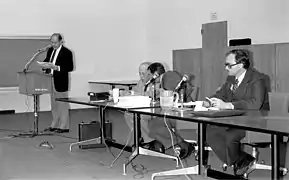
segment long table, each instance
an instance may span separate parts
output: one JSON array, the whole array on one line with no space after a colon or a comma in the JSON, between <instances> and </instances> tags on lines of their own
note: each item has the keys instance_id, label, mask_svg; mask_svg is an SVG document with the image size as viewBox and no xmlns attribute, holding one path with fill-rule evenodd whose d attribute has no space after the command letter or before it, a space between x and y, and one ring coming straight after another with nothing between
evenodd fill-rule
<instances>
[{"instance_id":1,"label":"long table","mask_svg":"<svg viewBox=\"0 0 289 180\"><path fill-rule=\"evenodd\" d=\"M137 85L138 80L137 82L137 80L128 80L126 81L89 81L90 84L103 84L110 85L112 90L114 88L116 87L114 86L128 86L129 90L131 90L133 86Z\"/></svg>"},{"instance_id":2,"label":"long table","mask_svg":"<svg viewBox=\"0 0 289 180\"><path fill-rule=\"evenodd\" d=\"M196 170L195 172L200 175L206 173L206 176L210 177L215 175L220 176L220 172L217 172L211 169L207 169L203 162L204 160L203 151L204 153L204 146L205 124L241 129L249 131L265 133L271 135L271 141L272 145L271 154L271 163L272 167L271 178L272 180L276 180L280 179L280 175L279 168L280 170L279 153L280 141L281 137L289 135L289 114L277 114L273 112L267 111L247 111L245 115L241 116L227 117L216 118L200 117L193 115L192 111L165 110L160 108L146 108L142 109L132 109L128 111L137 114L136 123L137 128L140 121L140 115L151 115L159 117L198 123L198 129L199 153L198 166L194 167ZM138 154L138 149L135 149L135 152L133 152L129 159L130 161L134 159ZM225 174L223 175L230 179L234 179L234 177ZM159 173L160 175L166 173Z\"/></svg>"},{"instance_id":3,"label":"long table","mask_svg":"<svg viewBox=\"0 0 289 180\"><path fill-rule=\"evenodd\" d=\"M204 174L204 170L207 176L214 176L216 172L205 167L203 162L204 158L203 154L204 150L204 137L205 125L209 124L218 126L229 127L270 134L271 135L272 147L271 153L272 169L271 178L274 180L280 179L279 169L280 169L279 155L280 137L287 136L289 135L289 114L283 115L277 114L267 111L248 111L245 116L240 116L216 118L211 118L194 116L191 111L164 110L157 106L141 108L132 108L120 107L111 102L93 102L86 98L62 98L56 100L58 101L81 104L98 107L100 108L100 115L102 132L104 133L101 143L104 142L108 145L118 148L123 148L124 146L105 138L105 130L104 121L105 123L104 111L107 107L122 110L134 114L134 148L133 153L131 148L127 148L124 150L132 152L132 153L128 160L124 165L124 169L126 169L127 165L140 154L139 137L141 115L146 115L172 119L191 122L198 124L198 131L199 151L198 166L195 167L198 175ZM229 176L228 176L230 178L234 178Z\"/></svg>"}]
</instances>

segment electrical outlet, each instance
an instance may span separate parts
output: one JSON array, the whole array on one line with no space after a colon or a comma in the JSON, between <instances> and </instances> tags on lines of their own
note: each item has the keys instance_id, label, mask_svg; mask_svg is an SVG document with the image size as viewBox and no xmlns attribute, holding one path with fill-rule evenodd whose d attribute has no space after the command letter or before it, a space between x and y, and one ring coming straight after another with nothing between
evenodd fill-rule
<instances>
[{"instance_id":1,"label":"electrical outlet","mask_svg":"<svg viewBox=\"0 0 289 180\"><path fill-rule=\"evenodd\" d=\"M217 20L218 19L218 15L217 12L211 12L211 20L214 21L212 20Z\"/></svg>"}]
</instances>

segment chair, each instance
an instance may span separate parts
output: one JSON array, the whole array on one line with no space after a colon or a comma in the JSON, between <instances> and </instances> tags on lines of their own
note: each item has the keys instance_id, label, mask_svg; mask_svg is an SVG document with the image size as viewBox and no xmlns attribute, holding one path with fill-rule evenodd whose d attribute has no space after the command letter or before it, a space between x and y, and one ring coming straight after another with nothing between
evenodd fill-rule
<instances>
[{"instance_id":1,"label":"chair","mask_svg":"<svg viewBox=\"0 0 289 180\"><path fill-rule=\"evenodd\" d=\"M258 158L259 158L259 149L262 148L271 148L271 140L269 135L260 133L252 132L248 131L247 134L246 139L245 137L244 141L248 141L241 144L244 145L252 147L252 156L256 159L253 165L244 175L245 178L247 178L249 174L255 170L272 170L272 167L269 165L265 165L265 162L263 161L260 162ZM289 103L289 93L284 93L270 92L269 94L270 112L272 112L280 114L288 113ZM287 174L288 170L287 168L280 168L280 171L282 171L282 174L285 175Z\"/></svg>"},{"instance_id":2,"label":"chair","mask_svg":"<svg viewBox=\"0 0 289 180\"><path fill-rule=\"evenodd\" d=\"M163 176L180 175L191 174L198 174L198 165L192 167L184 168L173 170L166 171L155 173L153 173L151 178L152 180L156 177ZM198 128L197 124L188 122L180 121L176 121L176 128L181 135L191 133L192 130L196 130ZM195 149L194 153L193 153L196 160L198 161L198 142L195 140L188 139L184 139L184 141L194 145L194 149ZM194 101L198 100L198 96L199 88L197 87L192 87L193 89L190 96L192 97L190 98ZM205 149L207 151L212 151L212 149L211 148L206 146ZM171 148L173 147L170 147L167 149ZM181 136L184 137L186 136Z\"/></svg>"}]
</instances>

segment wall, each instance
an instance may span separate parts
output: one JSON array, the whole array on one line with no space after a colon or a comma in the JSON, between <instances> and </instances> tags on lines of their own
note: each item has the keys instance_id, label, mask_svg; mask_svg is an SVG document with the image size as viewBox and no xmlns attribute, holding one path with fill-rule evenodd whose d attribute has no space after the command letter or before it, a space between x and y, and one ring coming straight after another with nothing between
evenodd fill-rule
<instances>
[{"instance_id":1,"label":"wall","mask_svg":"<svg viewBox=\"0 0 289 180\"><path fill-rule=\"evenodd\" d=\"M211 18L211 13L217 12L217 21L228 21L228 39L250 37L253 44L261 44L283 42L289 42L289 2L286 0L233 0L175 0L148 0L148 13L147 35L148 59L156 59L162 61L164 61L172 67L172 49L183 49L202 48L202 37L200 32L202 24L211 22L215 22Z\"/></svg>"},{"instance_id":2,"label":"wall","mask_svg":"<svg viewBox=\"0 0 289 180\"><path fill-rule=\"evenodd\" d=\"M87 80L122 79L137 79L137 68L140 62L146 60L164 62L168 68L172 68L172 49L186 49L199 48L203 45L200 30L203 23L212 22L210 13L217 12L217 20L228 20L228 33L229 39L236 38L251 37L254 44L289 42L289 4L287 0L212 0L116 0L63 0L59 1L53 0L0 0L0 19L1 23L0 36L11 35L49 35L54 32L60 32L64 34L66 45L75 52L76 71L71 74L72 82L70 96L85 96L90 89ZM0 108L5 109L12 108L19 112L27 110L25 103L26 96L18 95L17 91L4 89L0 98L1 103ZM49 97L44 95L41 99L41 110L49 110ZM96 87L97 91L105 87ZM74 109L81 106L72 105Z\"/></svg>"},{"instance_id":3,"label":"wall","mask_svg":"<svg viewBox=\"0 0 289 180\"><path fill-rule=\"evenodd\" d=\"M44 0L2 0L0 3L0 19L1 23L0 36L31 35L50 35L54 32L59 32L63 34L67 46L73 50L75 57L76 70L71 75L71 96L86 96L90 88L88 84L88 80L125 79L137 79L138 64L146 59L146 1L124 0L60 0L62 1L52 0L48 1ZM0 90L0 101L9 103L1 103L0 109L14 109L18 112L26 111L28 102L26 96L19 95L16 88ZM41 110L50 110L49 96L45 95L41 98ZM72 105L73 109L84 106ZM105 87L96 87L99 91ZM30 108L33 105L30 99Z\"/></svg>"}]
</instances>

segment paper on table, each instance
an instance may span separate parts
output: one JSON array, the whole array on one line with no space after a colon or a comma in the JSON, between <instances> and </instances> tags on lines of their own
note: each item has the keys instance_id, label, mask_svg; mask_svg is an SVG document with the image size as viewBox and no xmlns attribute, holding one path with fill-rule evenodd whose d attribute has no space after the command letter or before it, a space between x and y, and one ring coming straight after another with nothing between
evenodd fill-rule
<instances>
[{"instance_id":1,"label":"paper on table","mask_svg":"<svg viewBox=\"0 0 289 180\"><path fill-rule=\"evenodd\" d=\"M183 103L184 106L193 106L193 105L195 106L194 111L202 111L215 110L219 110L219 108L213 107L208 108L204 107L203 106L203 101L194 101ZM178 103L177 105L178 107L181 106L181 103Z\"/></svg>"}]
</instances>

